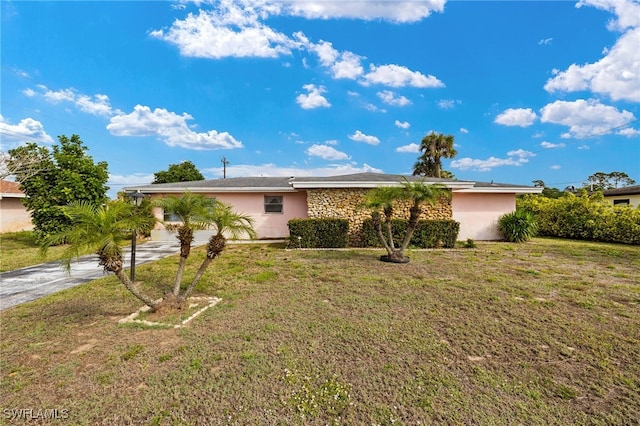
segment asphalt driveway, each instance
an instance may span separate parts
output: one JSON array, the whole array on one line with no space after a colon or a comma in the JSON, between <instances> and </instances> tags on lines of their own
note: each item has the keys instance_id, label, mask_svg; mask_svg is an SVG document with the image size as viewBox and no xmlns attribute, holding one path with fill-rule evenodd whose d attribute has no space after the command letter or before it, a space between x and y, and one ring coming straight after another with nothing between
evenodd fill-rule
<instances>
[{"instance_id":1,"label":"asphalt driveway","mask_svg":"<svg viewBox=\"0 0 640 426\"><path fill-rule=\"evenodd\" d=\"M87 255L80 258L72 263L70 274L65 271L58 262L51 262L2 273L0 273L0 310L33 300L104 276L103 268L98 265L97 255ZM179 245L177 240L173 242L147 242L137 245L136 254L136 265L142 264L179 253ZM130 249L125 249L125 261L130 261Z\"/></svg>"}]
</instances>

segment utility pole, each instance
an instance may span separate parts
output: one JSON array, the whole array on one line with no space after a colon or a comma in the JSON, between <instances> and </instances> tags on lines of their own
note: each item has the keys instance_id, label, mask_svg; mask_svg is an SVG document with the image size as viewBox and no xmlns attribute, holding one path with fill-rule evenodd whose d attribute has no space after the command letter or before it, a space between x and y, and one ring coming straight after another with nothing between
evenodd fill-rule
<instances>
[{"instance_id":1,"label":"utility pole","mask_svg":"<svg viewBox=\"0 0 640 426\"><path fill-rule=\"evenodd\" d=\"M223 165L223 179L226 179L226 167L229 162L226 158L226 157L223 156L221 160L221 161Z\"/></svg>"}]
</instances>

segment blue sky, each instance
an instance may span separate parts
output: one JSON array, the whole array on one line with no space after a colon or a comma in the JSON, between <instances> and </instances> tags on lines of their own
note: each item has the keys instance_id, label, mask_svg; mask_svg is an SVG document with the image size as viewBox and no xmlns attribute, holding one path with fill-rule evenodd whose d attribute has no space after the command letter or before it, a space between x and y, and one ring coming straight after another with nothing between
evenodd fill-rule
<instances>
[{"instance_id":1,"label":"blue sky","mask_svg":"<svg viewBox=\"0 0 640 426\"><path fill-rule=\"evenodd\" d=\"M1 101L0 134L3 152L31 140L50 146L58 135L80 134L94 160L109 163L111 195L124 186L151 182L154 173L189 159L208 178L222 177L222 157L228 159L227 176L323 176L367 171L411 174L421 138L432 131L454 135L458 156L442 165L459 179L527 184L539 178L552 187L581 186L592 173L621 171L640 183L640 2L627 0L541 1L320 1L308 0L44 2L1 1Z\"/></svg>"}]
</instances>

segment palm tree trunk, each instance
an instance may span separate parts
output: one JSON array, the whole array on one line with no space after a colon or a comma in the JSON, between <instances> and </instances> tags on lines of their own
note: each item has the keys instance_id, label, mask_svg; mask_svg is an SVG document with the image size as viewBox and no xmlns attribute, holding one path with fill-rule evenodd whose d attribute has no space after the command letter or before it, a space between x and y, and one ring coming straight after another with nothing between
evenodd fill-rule
<instances>
[{"instance_id":1,"label":"palm tree trunk","mask_svg":"<svg viewBox=\"0 0 640 426\"><path fill-rule=\"evenodd\" d=\"M417 226L418 221L422 211L419 205L414 204L410 209L410 216L408 225L405 236L400 249L403 257L404 256L404 252L408 246L410 242L412 236Z\"/></svg>"},{"instance_id":2,"label":"palm tree trunk","mask_svg":"<svg viewBox=\"0 0 640 426\"><path fill-rule=\"evenodd\" d=\"M379 239L383 245L389 256L391 256L392 252L392 247L390 247L385 237L382 229L382 225L379 213L375 212L377 213L372 214L373 223L377 233Z\"/></svg>"},{"instance_id":3,"label":"palm tree trunk","mask_svg":"<svg viewBox=\"0 0 640 426\"><path fill-rule=\"evenodd\" d=\"M182 300L186 300L191 294L193 290L200 280L205 271L213 260L214 259L207 256L203 261L195 275L192 281L185 291L181 297Z\"/></svg>"},{"instance_id":4,"label":"palm tree trunk","mask_svg":"<svg viewBox=\"0 0 640 426\"><path fill-rule=\"evenodd\" d=\"M177 297L179 294L183 274L186 264L186 262L187 258L181 256L180 259L174 283L174 286L172 294Z\"/></svg>"},{"instance_id":5,"label":"palm tree trunk","mask_svg":"<svg viewBox=\"0 0 640 426\"><path fill-rule=\"evenodd\" d=\"M118 278L121 282L130 292L132 294L141 301L156 311L159 305L152 298L145 294L140 291L131 281L127 275L122 268L118 268L117 270L113 271Z\"/></svg>"}]
</instances>

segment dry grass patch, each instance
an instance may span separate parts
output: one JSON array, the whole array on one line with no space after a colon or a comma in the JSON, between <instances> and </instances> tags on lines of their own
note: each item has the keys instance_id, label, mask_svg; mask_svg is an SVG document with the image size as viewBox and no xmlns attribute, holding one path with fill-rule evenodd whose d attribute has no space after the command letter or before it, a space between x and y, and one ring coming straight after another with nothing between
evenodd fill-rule
<instances>
[{"instance_id":1,"label":"dry grass patch","mask_svg":"<svg viewBox=\"0 0 640 426\"><path fill-rule=\"evenodd\" d=\"M2 337L0 362L3 397L0 408L68 408L72 424L421 424L633 424L640 416L640 255L637 247L538 239L526 244L478 243L477 249L410 251L411 263L400 265L378 262L378 250L300 251L263 246L232 246L211 267L197 290L200 295L220 297L224 300L181 329L144 329L119 326L116 321L137 309L137 304L113 278L106 278L0 313ZM171 258L140 267L137 278L151 285L168 287L177 261ZM200 248L193 256L204 256Z\"/></svg>"}]
</instances>

